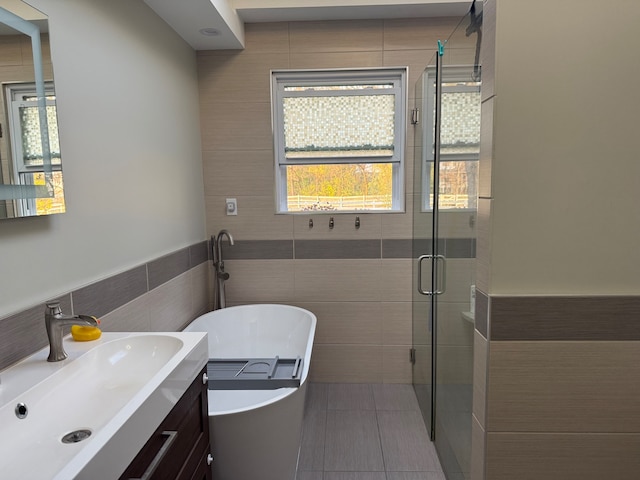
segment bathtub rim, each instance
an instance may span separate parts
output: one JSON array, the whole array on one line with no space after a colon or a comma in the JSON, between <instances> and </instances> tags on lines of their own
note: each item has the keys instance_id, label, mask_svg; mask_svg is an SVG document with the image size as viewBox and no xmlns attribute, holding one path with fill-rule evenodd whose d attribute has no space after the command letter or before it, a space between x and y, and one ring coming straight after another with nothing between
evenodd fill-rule
<instances>
[{"instance_id":1,"label":"bathtub rim","mask_svg":"<svg viewBox=\"0 0 640 480\"><path fill-rule=\"evenodd\" d=\"M230 306L223 309L210 311L200 315L183 328L183 331L204 331L202 330L187 330L193 323L203 318L215 316L218 311L218 316L235 309L240 309L255 310L261 307L273 307L294 310L301 312L311 320L310 331L305 349L303 372L300 387L285 387L268 391L274 393L272 397L252 404L248 406L232 409L216 410L215 405L215 400L216 392L238 392L238 395L249 395L256 390L209 390L208 401L208 412L209 416L222 416L238 414L266 407L279 401L293 394L306 384L309 373L311 358L313 351L313 345L317 323L317 316L312 312L304 308L293 305L277 303L260 303L258 304L245 304Z\"/></svg>"}]
</instances>

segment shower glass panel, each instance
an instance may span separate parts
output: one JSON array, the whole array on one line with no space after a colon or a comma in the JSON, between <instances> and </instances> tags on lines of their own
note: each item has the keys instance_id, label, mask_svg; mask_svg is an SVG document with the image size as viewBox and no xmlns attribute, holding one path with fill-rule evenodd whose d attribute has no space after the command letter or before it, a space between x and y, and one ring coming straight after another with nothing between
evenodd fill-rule
<instances>
[{"instance_id":1,"label":"shower glass panel","mask_svg":"<svg viewBox=\"0 0 640 480\"><path fill-rule=\"evenodd\" d=\"M420 124L416 130L414 202L414 308L413 313L414 355L413 382L425 422L430 430L442 465L448 480L461 480L470 478L473 348L473 308L471 294L475 280L475 229L480 126L480 68L478 64L481 20L481 4L463 18L432 63L425 71L416 88L416 105L421 112Z\"/></svg>"},{"instance_id":2,"label":"shower glass panel","mask_svg":"<svg viewBox=\"0 0 640 480\"><path fill-rule=\"evenodd\" d=\"M477 179L480 137L480 89L479 44L480 38L478 17L481 13L481 3L474 13L466 16L446 42L441 60L441 102L442 106L440 144L439 226L437 244L443 243L447 264L448 291L437 298L436 381L435 444L448 480L468 479L470 475L473 363L473 338L474 330L470 291L475 282L475 222L477 207Z\"/></svg>"},{"instance_id":3,"label":"shower glass panel","mask_svg":"<svg viewBox=\"0 0 640 480\"><path fill-rule=\"evenodd\" d=\"M414 131L414 150L413 221L413 238L412 253L413 261L412 316L413 320L412 379L415 392L424 421L432 439L433 435L432 415L433 411L433 373L432 365L433 349L431 298L420 293L425 285L431 285L431 264L422 256L431 254L433 233L433 210L424 208L423 191L423 169L427 168L426 157L433 157L433 134L428 134L429 128L433 129L433 122L430 116L421 118L426 110L426 104L433 105L435 97L435 74L437 57L434 56L430 65L417 82L415 86ZM428 123L429 127L424 126Z\"/></svg>"}]
</instances>

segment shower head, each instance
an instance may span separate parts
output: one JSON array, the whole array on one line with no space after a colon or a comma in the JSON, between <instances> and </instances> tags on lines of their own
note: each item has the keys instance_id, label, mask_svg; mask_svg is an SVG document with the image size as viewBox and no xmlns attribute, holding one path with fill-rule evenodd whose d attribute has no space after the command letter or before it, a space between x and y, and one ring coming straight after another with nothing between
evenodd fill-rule
<instances>
[{"instance_id":1,"label":"shower head","mask_svg":"<svg viewBox=\"0 0 640 480\"><path fill-rule=\"evenodd\" d=\"M482 40L482 18L483 12L476 13L476 5L475 7L476 0L473 0L469 13L470 22L466 29L465 33L467 37L471 36L475 32L477 35L475 58L472 77L474 81L480 81L480 51Z\"/></svg>"},{"instance_id":2,"label":"shower head","mask_svg":"<svg viewBox=\"0 0 640 480\"><path fill-rule=\"evenodd\" d=\"M469 11L470 19L470 24L466 29L465 33L467 37L477 32L480 34L481 33L482 19L482 10L478 15L476 12L476 5L475 7L476 0L473 0L472 4Z\"/></svg>"}]
</instances>

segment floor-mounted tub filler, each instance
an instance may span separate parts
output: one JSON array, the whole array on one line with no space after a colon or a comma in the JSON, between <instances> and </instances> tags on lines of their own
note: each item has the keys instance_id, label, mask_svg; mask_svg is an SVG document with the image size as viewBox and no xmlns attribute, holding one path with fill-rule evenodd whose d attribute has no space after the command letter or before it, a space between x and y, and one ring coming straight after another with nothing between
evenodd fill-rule
<instances>
[{"instance_id":1,"label":"floor-mounted tub filler","mask_svg":"<svg viewBox=\"0 0 640 480\"><path fill-rule=\"evenodd\" d=\"M229 307L204 314L186 327L184 331L204 331L208 333L210 365L209 416L212 449L214 460L212 465L215 480L294 480L299 451L307 383L316 323L316 315L304 309L288 305L260 304Z\"/></svg>"}]
</instances>

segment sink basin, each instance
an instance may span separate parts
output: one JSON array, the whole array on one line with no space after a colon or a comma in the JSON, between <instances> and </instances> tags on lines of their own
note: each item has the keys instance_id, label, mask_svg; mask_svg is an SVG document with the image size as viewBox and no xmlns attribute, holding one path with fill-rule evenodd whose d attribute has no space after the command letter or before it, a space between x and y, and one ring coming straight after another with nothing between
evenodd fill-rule
<instances>
[{"instance_id":1,"label":"sink basin","mask_svg":"<svg viewBox=\"0 0 640 480\"><path fill-rule=\"evenodd\" d=\"M116 478L128 464L206 363L208 355L205 336L193 337L187 332L154 334L105 334L97 342L74 342L65 338L65 347L70 359L52 364L45 361L48 348L1 374L0 421L2 432L0 439L0 470L3 478L58 478L67 480L73 478Z\"/></svg>"}]
</instances>

